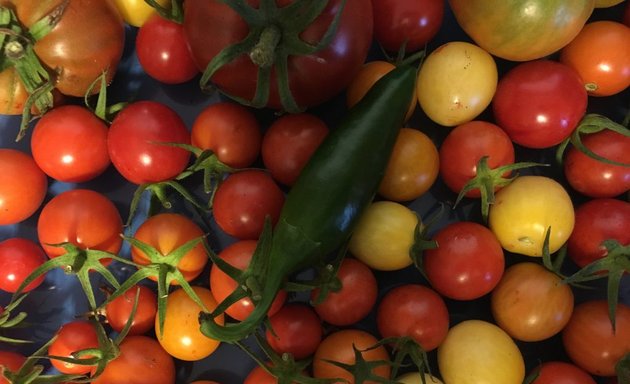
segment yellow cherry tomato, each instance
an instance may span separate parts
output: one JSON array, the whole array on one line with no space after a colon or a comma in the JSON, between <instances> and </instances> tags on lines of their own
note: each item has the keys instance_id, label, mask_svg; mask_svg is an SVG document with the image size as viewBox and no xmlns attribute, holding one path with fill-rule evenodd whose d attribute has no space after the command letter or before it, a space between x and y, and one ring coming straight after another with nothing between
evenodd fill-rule
<instances>
[{"instance_id":1,"label":"yellow cherry tomato","mask_svg":"<svg viewBox=\"0 0 630 384\"><path fill-rule=\"evenodd\" d=\"M418 372L410 372L399 376L396 380L396 382L404 384L422 384L422 379L421 375L424 375L425 383L428 384L443 384L443 382L434 376L428 373L424 373L422 374Z\"/></svg>"},{"instance_id":2,"label":"yellow cherry tomato","mask_svg":"<svg viewBox=\"0 0 630 384\"><path fill-rule=\"evenodd\" d=\"M429 190L437 178L439 171L439 153L433 141L425 134L417 129L403 128L399 134L384 175L379 187L378 192L384 199L400 202L413 200L419 197Z\"/></svg>"},{"instance_id":3,"label":"yellow cherry tomato","mask_svg":"<svg viewBox=\"0 0 630 384\"><path fill-rule=\"evenodd\" d=\"M160 330L158 318L156 314L155 328L158 341L170 355L178 359L188 361L195 361L203 359L213 353L219 345L220 341L207 337L201 333L198 318L201 309L186 293L183 289L179 288L171 293L168 297L163 333L160 337ZM217 304L210 290L202 287L193 287L194 290L209 311L213 311ZM223 315L214 318L221 326L224 322Z\"/></svg>"},{"instance_id":4,"label":"yellow cherry tomato","mask_svg":"<svg viewBox=\"0 0 630 384\"><path fill-rule=\"evenodd\" d=\"M444 382L448 384L521 384L525 376L525 368L523 356L517 346L507 333L494 324L480 320L465 320L452 327L449 331L446 338L438 348L437 357L439 369Z\"/></svg>"},{"instance_id":5,"label":"yellow cherry tomato","mask_svg":"<svg viewBox=\"0 0 630 384\"><path fill-rule=\"evenodd\" d=\"M115 0L114 2L124 20L130 25L136 27L140 27L156 12L155 9L148 4L143 0ZM170 0L157 0L158 4L164 7L168 7L170 4Z\"/></svg>"},{"instance_id":6,"label":"yellow cherry tomato","mask_svg":"<svg viewBox=\"0 0 630 384\"><path fill-rule=\"evenodd\" d=\"M529 256L542 256L543 246L547 229L550 228L549 251L554 254L567 241L573 229L575 220L574 209L570 196L563 186L553 179L543 176L520 176L507 186L498 191L495 196L495 203L490 206L488 225L506 251Z\"/></svg>"},{"instance_id":7,"label":"yellow cherry tomato","mask_svg":"<svg viewBox=\"0 0 630 384\"><path fill-rule=\"evenodd\" d=\"M419 217L410 209L399 203L388 201L380 201L370 204L359 220L351 237L348 249L350 253L373 269L387 271L398 270L413 264L408 252L414 241L414 231L419 221Z\"/></svg>"},{"instance_id":8,"label":"yellow cherry tomato","mask_svg":"<svg viewBox=\"0 0 630 384\"><path fill-rule=\"evenodd\" d=\"M346 91L346 104L348 108L350 108L360 101L374 84L378 80L386 74L395 68L395 65L389 62L380 60L375 60L364 64L347 88ZM415 89L414 94L405 118L405 121L409 119L415 110L416 102Z\"/></svg>"},{"instance_id":9,"label":"yellow cherry tomato","mask_svg":"<svg viewBox=\"0 0 630 384\"><path fill-rule=\"evenodd\" d=\"M498 79L498 75L496 63L490 54L476 45L466 42L454 41L442 45L428 55L419 71L416 85L417 98L422 109L431 120L443 126L456 126L472 120L488 107L496 90Z\"/></svg>"}]
</instances>

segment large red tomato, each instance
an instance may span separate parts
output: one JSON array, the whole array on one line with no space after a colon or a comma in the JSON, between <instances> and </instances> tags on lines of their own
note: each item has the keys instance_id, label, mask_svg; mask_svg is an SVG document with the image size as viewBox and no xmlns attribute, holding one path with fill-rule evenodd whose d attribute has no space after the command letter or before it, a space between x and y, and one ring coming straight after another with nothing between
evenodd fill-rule
<instances>
[{"instance_id":1,"label":"large red tomato","mask_svg":"<svg viewBox=\"0 0 630 384\"><path fill-rule=\"evenodd\" d=\"M224 58L222 65L209 79L224 93L257 106L294 110L322 103L343 90L358 71L365 60L372 42L373 16L371 0L329 1L318 16L313 18L311 5L288 6L299 2L286 0L271 2L271 7L261 7L258 0L246 1L238 12L225 2L213 0L187 0L184 4L184 30L194 58L200 70L204 70L224 49L244 43L237 52ZM328 45L317 51L308 50L320 43L335 19L340 14L336 30ZM265 47L262 55L252 55L255 45L260 41L259 47ZM254 60L260 65L253 62L250 56L266 58ZM267 79L267 87L259 86ZM259 98L254 95L260 90Z\"/></svg>"},{"instance_id":2,"label":"large red tomato","mask_svg":"<svg viewBox=\"0 0 630 384\"><path fill-rule=\"evenodd\" d=\"M514 61L525 61L541 58L559 50L571 41L580 31L591 14L594 6L593 0L535 0L531 1L513 0L448 0L451 8L460 26L477 44L495 56Z\"/></svg>"}]
</instances>

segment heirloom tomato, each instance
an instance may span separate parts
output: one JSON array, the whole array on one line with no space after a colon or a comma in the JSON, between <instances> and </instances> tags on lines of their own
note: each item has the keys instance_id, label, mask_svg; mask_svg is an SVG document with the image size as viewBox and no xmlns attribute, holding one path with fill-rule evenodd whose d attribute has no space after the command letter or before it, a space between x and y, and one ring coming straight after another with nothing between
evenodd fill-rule
<instances>
[{"instance_id":1,"label":"heirloom tomato","mask_svg":"<svg viewBox=\"0 0 630 384\"><path fill-rule=\"evenodd\" d=\"M574 69L564 64L550 60L538 60L518 64L507 72L500 80L492 104L492 108L497 124L507 132L513 142L529 148L546 148L559 144L571 134L586 112L588 96L580 77Z\"/></svg>"},{"instance_id":2,"label":"heirloom tomato","mask_svg":"<svg viewBox=\"0 0 630 384\"><path fill-rule=\"evenodd\" d=\"M513 265L506 269L502 278L491 294L491 305L492 313L497 324L512 337L518 340L531 342L545 340L559 333L568 322L572 313L574 304L574 297L571 287L567 284L563 283L561 277L539 264L531 262L522 262Z\"/></svg>"},{"instance_id":3,"label":"heirloom tomato","mask_svg":"<svg viewBox=\"0 0 630 384\"><path fill-rule=\"evenodd\" d=\"M578 34L593 11L594 5L594 0L535 0L531 1L511 0L448 0L451 8L459 25L477 44L495 56L514 61L526 61L541 58L559 50L567 44Z\"/></svg>"},{"instance_id":4,"label":"heirloom tomato","mask_svg":"<svg viewBox=\"0 0 630 384\"><path fill-rule=\"evenodd\" d=\"M82 249L92 249L104 251L116 254L122 246L123 223L117 208L111 200L101 193L86 189L76 189L63 192L51 199L43 208L40 214L37 225L38 238L44 250L51 258L65 254L65 249L52 245L69 242Z\"/></svg>"},{"instance_id":5,"label":"heirloom tomato","mask_svg":"<svg viewBox=\"0 0 630 384\"><path fill-rule=\"evenodd\" d=\"M18 150L5 148L0 148L0 182L0 225L7 225L19 223L34 214L38 209L45 198L48 186L48 180L45 174L37 165L31 156Z\"/></svg>"},{"instance_id":6,"label":"heirloom tomato","mask_svg":"<svg viewBox=\"0 0 630 384\"><path fill-rule=\"evenodd\" d=\"M608 304L606 300L594 300L584 302L576 306L572 316L562 333L562 342L569 357L575 364L591 374L601 376L615 376L615 366L620 359L630 353L630 307L622 303L617 304L615 322L616 326L614 331L609 316Z\"/></svg>"},{"instance_id":7,"label":"heirloom tomato","mask_svg":"<svg viewBox=\"0 0 630 384\"><path fill-rule=\"evenodd\" d=\"M550 229L549 246L549 253L555 253L567 241L573 230L575 220L573 204L568 193L561 184L551 178L543 176L519 176L512 183L498 191L495 196L495 202L490 206L488 226L494 233L504 249L511 252L529 256L542 256L543 246L547 230Z\"/></svg>"},{"instance_id":8,"label":"heirloom tomato","mask_svg":"<svg viewBox=\"0 0 630 384\"><path fill-rule=\"evenodd\" d=\"M184 4L184 28L191 51L198 67L202 71L221 53L230 53L222 59L222 64L210 79L221 91L244 102L258 106L297 111L329 100L345 88L365 61L372 42L373 22L372 5L370 0L328 1L324 7L308 7L289 0L266 2L251 0L243 3L232 1L187 0ZM329 36L331 41L323 41L328 30L335 32ZM242 40L246 45L233 50ZM319 49L312 49L322 43L326 43ZM252 61L251 56L260 58Z\"/></svg>"},{"instance_id":9,"label":"heirloom tomato","mask_svg":"<svg viewBox=\"0 0 630 384\"><path fill-rule=\"evenodd\" d=\"M7 292L16 292L24 280L37 268L47 260L46 255L39 245L28 239L24 238L10 238L0 242L0 289ZM26 292L37 288L44 280L45 275L41 275L21 291Z\"/></svg>"},{"instance_id":10,"label":"heirloom tomato","mask_svg":"<svg viewBox=\"0 0 630 384\"><path fill-rule=\"evenodd\" d=\"M350 238L348 249L352 255L372 268L377 270L390 271L402 269L412 264L412 259L410 255L410 249L414 242L415 230L420 220L419 216L409 208L402 204L390 201L376 201L367 207L359 219Z\"/></svg>"},{"instance_id":11,"label":"heirloom tomato","mask_svg":"<svg viewBox=\"0 0 630 384\"><path fill-rule=\"evenodd\" d=\"M108 363L103 373L91 382L97 384L142 384L146 383L159 384L175 384L175 364L174 360L160 345L155 339L146 336L134 335L129 335L119 344L119 353L117 357Z\"/></svg>"},{"instance_id":12,"label":"heirloom tomato","mask_svg":"<svg viewBox=\"0 0 630 384\"><path fill-rule=\"evenodd\" d=\"M438 176L440 159L437 148L433 141L425 134L419 130L410 128L402 128L399 133L386 169L377 192L386 199L400 202L413 200L424 194L432 187Z\"/></svg>"},{"instance_id":13,"label":"heirloom tomato","mask_svg":"<svg viewBox=\"0 0 630 384\"><path fill-rule=\"evenodd\" d=\"M496 90L498 79L497 67L493 58L488 52L473 44L461 41L452 41L442 45L429 54L424 61L418 72L416 88L419 105L429 118L440 125L449 127L458 125L472 120L484 111L491 102Z\"/></svg>"},{"instance_id":14,"label":"heirloom tomato","mask_svg":"<svg viewBox=\"0 0 630 384\"><path fill-rule=\"evenodd\" d=\"M69 0L56 26L44 37L38 40L33 47L42 64L51 71L58 72L55 81L55 87L62 93L69 96L84 97L94 82L103 72L107 72L107 82L111 81L116 71L118 63L122 56L124 45L124 21L111 1L93 0ZM23 25L28 28L62 4L63 0L42 1L38 0L12 0L18 18ZM94 86L94 91L100 89Z\"/></svg>"},{"instance_id":15,"label":"heirloom tomato","mask_svg":"<svg viewBox=\"0 0 630 384\"><path fill-rule=\"evenodd\" d=\"M152 15L156 14L155 9L144 0L114 0L114 3L125 21L130 25L136 27L141 27ZM158 4L165 7L170 5L170 0L156 0Z\"/></svg>"},{"instance_id":16,"label":"heirloom tomato","mask_svg":"<svg viewBox=\"0 0 630 384\"><path fill-rule=\"evenodd\" d=\"M195 361L203 359L213 353L221 343L217 340L211 339L200 332L198 317L201 310L198 304L193 301L183 289L180 288L169 294L168 298L163 333L159 326L159 316L155 317L155 328L158 341L168 354L178 359L186 361ZM194 286L192 288L208 310L212 311L216 308L217 304L209 289ZM213 320L222 325L224 320L222 313Z\"/></svg>"},{"instance_id":17,"label":"heirloom tomato","mask_svg":"<svg viewBox=\"0 0 630 384\"><path fill-rule=\"evenodd\" d=\"M626 89L630 84L630 49L626 48L630 46L630 28L622 23L608 20L602 20L586 24L580 33L566 46L562 49L560 57L561 62L575 69L580 76L588 93L594 96L608 96L616 94Z\"/></svg>"},{"instance_id":18,"label":"heirloom tomato","mask_svg":"<svg viewBox=\"0 0 630 384\"><path fill-rule=\"evenodd\" d=\"M523 357L518 347L506 332L497 326L489 322L478 320L466 320L453 326L449 331L443 343L439 346L437 355L439 370L445 383L452 384L522 384L525 374L525 366Z\"/></svg>"}]
</instances>

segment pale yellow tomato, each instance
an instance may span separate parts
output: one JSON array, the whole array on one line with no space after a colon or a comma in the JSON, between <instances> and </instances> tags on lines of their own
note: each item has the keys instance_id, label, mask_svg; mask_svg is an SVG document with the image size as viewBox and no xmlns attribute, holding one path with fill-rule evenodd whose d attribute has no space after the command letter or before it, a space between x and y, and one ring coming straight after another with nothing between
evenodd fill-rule
<instances>
[{"instance_id":1,"label":"pale yellow tomato","mask_svg":"<svg viewBox=\"0 0 630 384\"><path fill-rule=\"evenodd\" d=\"M456 126L472 120L488 107L496 90L498 79L497 66L492 56L484 50L476 45L467 42L453 41L439 47L428 55L419 71L417 81L417 97L421 108L430 119L443 126Z\"/></svg>"},{"instance_id":2,"label":"pale yellow tomato","mask_svg":"<svg viewBox=\"0 0 630 384\"><path fill-rule=\"evenodd\" d=\"M152 15L156 13L155 9L148 4L143 0L115 0L114 2L124 20L130 25L136 27L141 27ZM157 0L157 3L165 7L170 6L170 0Z\"/></svg>"},{"instance_id":3,"label":"pale yellow tomato","mask_svg":"<svg viewBox=\"0 0 630 384\"><path fill-rule=\"evenodd\" d=\"M189 297L183 289L180 288L169 294L167 303L163 334L160 336L159 318L156 314L155 331L159 342L170 355L178 359L188 361L195 361L203 359L213 353L219 345L219 341L208 337L201 333L198 317L202 309ZM216 308L217 304L210 290L202 287L192 287L206 307L207 311L212 311ZM223 315L214 318L221 326L224 322Z\"/></svg>"},{"instance_id":4,"label":"pale yellow tomato","mask_svg":"<svg viewBox=\"0 0 630 384\"><path fill-rule=\"evenodd\" d=\"M443 380L446 384L521 384L525 376L525 368L523 356L517 346L507 333L494 324L480 320L466 320L452 327L449 331L446 338L438 348L437 356L439 369Z\"/></svg>"},{"instance_id":5,"label":"pale yellow tomato","mask_svg":"<svg viewBox=\"0 0 630 384\"><path fill-rule=\"evenodd\" d=\"M396 380L396 382L404 384L422 384L422 380L420 372L410 372L399 376ZM428 373L424 373L425 384L444 384L443 382L434 376Z\"/></svg>"},{"instance_id":6,"label":"pale yellow tomato","mask_svg":"<svg viewBox=\"0 0 630 384\"><path fill-rule=\"evenodd\" d=\"M349 242L349 252L355 257L373 269L387 271L398 270L413 264L410 255L410 248L414 242L414 232L420 218L410 209L399 203L388 201L379 201L371 204L362 215L357 224Z\"/></svg>"},{"instance_id":7,"label":"pale yellow tomato","mask_svg":"<svg viewBox=\"0 0 630 384\"><path fill-rule=\"evenodd\" d=\"M507 186L498 191L495 196L495 203L490 206L488 225L506 251L529 256L542 256L543 246L547 229L550 228L549 249L550 253L556 252L568 239L573 229L575 221L574 209L570 196L563 186L553 179L543 176L520 176Z\"/></svg>"}]
</instances>

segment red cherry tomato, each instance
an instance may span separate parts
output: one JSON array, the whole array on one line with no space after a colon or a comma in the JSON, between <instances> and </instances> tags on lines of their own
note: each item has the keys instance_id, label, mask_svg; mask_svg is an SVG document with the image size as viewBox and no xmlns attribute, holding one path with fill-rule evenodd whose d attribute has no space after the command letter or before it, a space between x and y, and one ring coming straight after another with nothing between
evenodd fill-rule
<instances>
[{"instance_id":1,"label":"red cherry tomato","mask_svg":"<svg viewBox=\"0 0 630 384\"><path fill-rule=\"evenodd\" d=\"M274 351L280 355L284 353L289 353L297 360L305 359L313 354L321 341L323 334L323 330L320 318L313 309L305 304L295 303L290 303L285 305L269 318L270 328L267 329L265 335L267 341Z\"/></svg>"},{"instance_id":2,"label":"red cherry tomato","mask_svg":"<svg viewBox=\"0 0 630 384\"><path fill-rule=\"evenodd\" d=\"M0 199L0 225L7 225L19 223L32 215L39 208L43 201L47 191L48 183L46 175L29 155L20 151L12 149L0 148Z\"/></svg>"},{"instance_id":3,"label":"red cherry tomato","mask_svg":"<svg viewBox=\"0 0 630 384\"><path fill-rule=\"evenodd\" d=\"M91 180L98 176L106 170L110 163L107 145L108 128L104 121L99 118L86 108L74 105L65 105L53 109L42 116L34 127L31 142L31 150L35 161L46 174L54 179L65 182L83 182Z\"/></svg>"},{"instance_id":4,"label":"red cherry tomato","mask_svg":"<svg viewBox=\"0 0 630 384\"><path fill-rule=\"evenodd\" d=\"M217 188L213 201L213 212L216 223L221 229L229 235L239 239L258 239L263 229L265 219L268 215L272 223L276 224L285 199L284 193L269 174L261 170L244 170L229 175Z\"/></svg>"},{"instance_id":5,"label":"red cherry tomato","mask_svg":"<svg viewBox=\"0 0 630 384\"><path fill-rule=\"evenodd\" d=\"M146 333L153 328L157 309L157 298L155 292L146 286L140 285L134 285L129 289L106 305L105 312L108 324L117 332L121 332L128 322L134 306L137 292L139 290L138 301L135 314L128 333L130 335L141 335Z\"/></svg>"},{"instance_id":6,"label":"red cherry tomato","mask_svg":"<svg viewBox=\"0 0 630 384\"><path fill-rule=\"evenodd\" d=\"M96 330L93 324L87 321L79 320L75 320L62 325L57 332L54 340L47 350L49 355L64 357L73 357L72 354L81 350L95 348L99 346ZM50 359L52 365L60 372L68 374L85 374L90 372L94 366L70 363L55 359ZM88 358L86 355L83 359Z\"/></svg>"},{"instance_id":7,"label":"red cherry tomato","mask_svg":"<svg viewBox=\"0 0 630 384\"><path fill-rule=\"evenodd\" d=\"M561 361L549 361L543 363L537 367L538 371L538 377L530 384L596 384L596 381L586 372L584 370L573 364Z\"/></svg>"},{"instance_id":8,"label":"red cherry tomato","mask_svg":"<svg viewBox=\"0 0 630 384\"><path fill-rule=\"evenodd\" d=\"M22 238L12 238L0 242L0 289L9 292L16 292L18 288L21 284L33 271L47 260L46 255L39 245L28 239ZM38 287L44 280L45 275L42 275L24 288L22 292L28 292Z\"/></svg>"},{"instance_id":9,"label":"red cherry tomato","mask_svg":"<svg viewBox=\"0 0 630 384\"><path fill-rule=\"evenodd\" d=\"M128 105L116 115L110 127L108 137L108 149L112 163L121 175L130 182L137 184L153 183L169 180L181 173L188 164L190 153L183 149L170 146L164 144L172 143L190 144L190 135L184 123L177 113L166 105L153 101L139 101Z\"/></svg>"},{"instance_id":10,"label":"red cherry tomato","mask_svg":"<svg viewBox=\"0 0 630 384\"><path fill-rule=\"evenodd\" d=\"M17 372L26 361L26 357L21 354L16 352L6 351L0 351L0 384L11 384L4 375L5 370L8 370L12 372Z\"/></svg>"},{"instance_id":11,"label":"red cherry tomato","mask_svg":"<svg viewBox=\"0 0 630 384\"><path fill-rule=\"evenodd\" d=\"M558 144L568 137L575 128L585 113L587 104L587 94L581 79L575 70L564 64L549 60L537 60L522 63L511 69L500 79L492 103L492 107L497 124L506 131L512 140L516 143L529 148L547 148Z\"/></svg>"},{"instance_id":12,"label":"red cherry tomato","mask_svg":"<svg viewBox=\"0 0 630 384\"><path fill-rule=\"evenodd\" d=\"M178 84L186 82L194 78L199 72L188 48L184 34L182 25L174 21L166 19L157 14L151 17L139 28L135 44L136 53L140 64L147 74L160 82L168 84Z\"/></svg>"}]
</instances>

